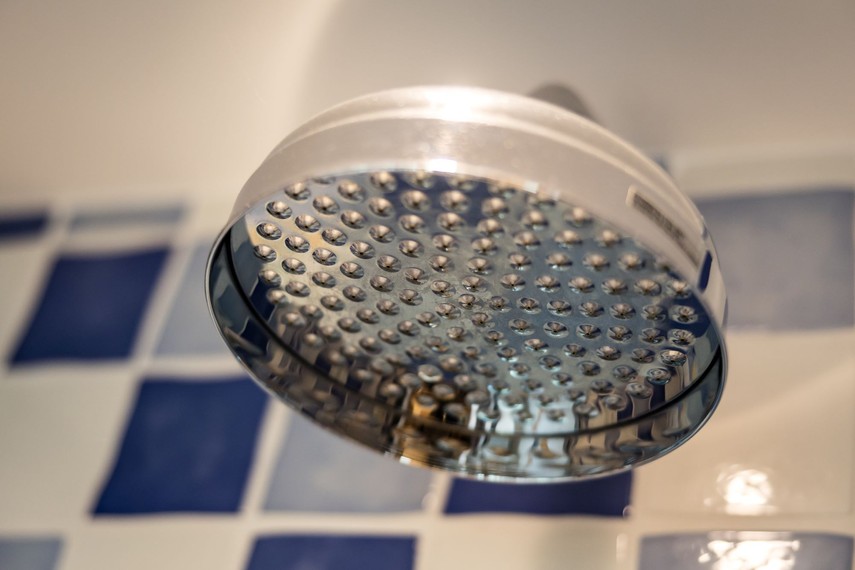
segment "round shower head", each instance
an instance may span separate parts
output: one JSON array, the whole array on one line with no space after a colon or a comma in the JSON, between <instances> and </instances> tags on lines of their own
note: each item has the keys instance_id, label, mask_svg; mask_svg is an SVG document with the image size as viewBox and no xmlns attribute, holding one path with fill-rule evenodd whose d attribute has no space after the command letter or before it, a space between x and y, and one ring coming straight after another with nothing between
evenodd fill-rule
<instances>
[{"instance_id":1,"label":"round shower head","mask_svg":"<svg viewBox=\"0 0 855 570\"><path fill-rule=\"evenodd\" d=\"M545 481L586 477L614 472L659 457L688 439L710 416L721 394L725 369L722 330L725 297L715 253L698 211L658 166L601 127L561 108L523 97L481 89L432 87L388 91L352 100L317 116L285 139L250 178L210 256L207 290L214 319L228 346L263 387L323 427L408 463L426 465L485 479Z\"/></svg>"}]
</instances>

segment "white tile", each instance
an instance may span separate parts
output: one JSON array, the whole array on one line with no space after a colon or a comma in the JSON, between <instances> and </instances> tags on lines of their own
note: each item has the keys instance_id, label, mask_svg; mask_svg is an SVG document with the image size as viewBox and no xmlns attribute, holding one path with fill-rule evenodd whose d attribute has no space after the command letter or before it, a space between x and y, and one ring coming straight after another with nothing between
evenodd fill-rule
<instances>
[{"instance_id":1,"label":"white tile","mask_svg":"<svg viewBox=\"0 0 855 570\"><path fill-rule=\"evenodd\" d=\"M12 375L0 382L0 518L0 532L61 528L88 517L97 492L110 466L114 451L123 431L135 385L131 372L125 367L79 367L64 366L60 367L41 367Z\"/></svg>"},{"instance_id":2,"label":"white tile","mask_svg":"<svg viewBox=\"0 0 855 570\"><path fill-rule=\"evenodd\" d=\"M636 473L633 504L636 514L665 512L706 514L725 513L736 515L841 514L850 513L853 481L853 436L855 432L855 330L805 334L787 334L733 333L728 336L730 363L729 374L722 403L708 424L688 443L668 456L638 469Z\"/></svg>"},{"instance_id":3,"label":"white tile","mask_svg":"<svg viewBox=\"0 0 855 570\"><path fill-rule=\"evenodd\" d=\"M246 533L241 531L239 521L232 519L211 520L197 519L170 520L163 518L149 518L118 524L93 524L74 533L69 540L61 570L151 570L185 570L197 568L209 570L236 570L244 567Z\"/></svg>"},{"instance_id":4,"label":"white tile","mask_svg":"<svg viewBox=\"0 0 855 570\"><path fill-rule=\"evenodd\" d=\"M627 548L623 521L608 521L580 518L476 516L463 519L445 520L428 529L417 545L419 570L445 570L453 568L464 568L468 570L564 570L568 569L615 570L627 570L635 567Z\"/></svg>"}]
</instances>

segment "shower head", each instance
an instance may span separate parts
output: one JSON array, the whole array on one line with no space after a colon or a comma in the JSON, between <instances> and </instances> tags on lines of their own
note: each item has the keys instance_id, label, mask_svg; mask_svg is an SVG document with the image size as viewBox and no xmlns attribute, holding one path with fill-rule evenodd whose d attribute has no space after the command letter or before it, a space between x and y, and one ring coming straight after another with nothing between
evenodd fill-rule
<instances>
[{"instance_id":1,"label":"shower head","mask_svg":"<svg viewBox=\"0 0 855 570\"><path fill-rule=\"evenodd\" d=\"M207 293L214 320L229 348L264 388L321 426L407 463L425 465L489 480L555 481L608 474L661 456L690 438L710 416L720 397L726 369L722 332L725 298L716 256L698 211L659 167L603 128L561 108L525 97L472 88L425 87L387 91L346 102L310 120L278 145L242 189L230 220L214 246L208 268Z\"/></svg>"}]
</instances>

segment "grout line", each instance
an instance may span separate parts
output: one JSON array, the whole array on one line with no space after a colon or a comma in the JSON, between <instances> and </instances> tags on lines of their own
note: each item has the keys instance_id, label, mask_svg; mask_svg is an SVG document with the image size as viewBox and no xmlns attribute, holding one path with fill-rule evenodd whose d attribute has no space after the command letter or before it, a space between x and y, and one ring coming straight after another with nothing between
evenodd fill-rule
<instances>
[{"instance_id":1,"label":"grout line","mask_svg":"<svg viewBox=\"0 0 855 570\"><path fill-rule=\"evenodd\" d=\"M47 226L44 232L38 239L42 255L38 260L41 266L37 280L38 285L31 293L20 316L20 322L10 329L10 335L6 346L0 347L0 355L3 359L0 363L0 373L4 378L9 374L10 370L9 362L12 357L12 351L17 348L17 344L25 333L30 320L34 315L45 292L50 274L57 259L61 252L61 247L67 236L70 217L67 206L59 202L45 207L48 218Z\"/></svg>"},{"instance_id":2,"label":"grout line","mask_svg":"<svg viewBox=\"0 0 855 570\"><path fill-rule=\"evenodd\" d=\"M269 396L257 439L254 456L245 488L243 501L239 513L239 518L245 521L254 521L264 510L264 504L269 486L272 480L275 467L281 447L287 436L292 418L283 404L273 397Z\"/></svg>"},{"instance_id":3,"label":"grout line","mask_svg":"<svg viewBox=\"0 0 855 570\"><path fill-rule=\"evenodd\" d=\"M415 558L415 570L425 570L425 555L420 553L430 548L438 548L441 540L436 535L441 535L440 528L447 517L443 514L454 478L453 474L436 471L433 476L430 491L426 499L421 512L424 525L420 532L415 534L417 542L417 554Z\"/></svg>"},{"instance_id":4,"label":"grout line","mask_svg":"<svg viewBox=\"0 0 855 570\"><path fill-rule=\"evenodd\" d=\"M423 512L433 518L444 518L444 508L447 502L450 491L454 478L453 474L436 471L433 474L429 492L423 503Z\"/></svg>"},{"instance_id":5,"label":"grout line","mask_svg":"<svg viewBox=\"0 0 855 570\"><path fill-rule=\"evenodd\" d=\"M242 537L238 555L242 568L249 560L256 540L259 535L259 522L263 514L263 505L273 474L280 448L289 430L291 418L284 406L273 397L269 396L262 421L256 441L255 451L246 483L242 503L234 519L240 524L236 525Z\"/></svg>"},{"instance_id":6,"label":"grout line","mask_svg":"<svg viewBox=\"0 0 855 570\"><path fill-rule=\"evenodd\" d=\"M146 372L151 375L160 376L186 376L186 381L192 381L197 377L206 381L220 377L228 378L248 376L248 372L244 369L234 357L229 354L215 354L211 355L196 354L192 355L155 355L146 366Z\"/></svg>"},{"instance_id":7,"label":"grout line","mask_svg":"<svg viewBox=\"0 0 855 570\"><path fill-rule=\"evenodd\" d=\"M142 321L139 326L137 338L130 359L136 369L145 373L153 357L163 329L166 324L173 303L177 297L184 274L189 264L192 253L184 248L177 248L171 245L168 247L166 261L151 293Z\"/></svg>"},{"instance_id":8,"label":"grout line","mask_svg":"<svg viewBox=\"0 0 855 570\"><path fill-rule=\"evenodd\" d=\"M191 248L182 246L182 238L187 232L186 205L184 205L185 216L173 226L170 238L166 241L167 255L165 264L152 292L142 321L131 357L132 366L139 372L146 373L169 316L169 312L180 290L180 286L191 260L193 252Z\"/></svg>"}]
</instances>

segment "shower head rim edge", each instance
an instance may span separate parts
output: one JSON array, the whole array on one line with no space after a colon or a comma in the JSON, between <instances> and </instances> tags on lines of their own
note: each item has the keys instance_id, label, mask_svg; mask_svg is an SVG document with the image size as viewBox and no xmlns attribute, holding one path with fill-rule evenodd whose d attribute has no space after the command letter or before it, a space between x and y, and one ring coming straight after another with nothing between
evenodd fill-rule
<instances>
[{"instance_id":1,"label":"shower head rim edge","mask_svg":"<svg viewBox=\"0 0 855 570\"><path fill-rule=\"evenodd\" d=\"M490 115L502 129L509 115L522 130L528 122L538 129L550 126L549 119L567 121L568 131L561 140L549 140L542 131L514 131L519 136L547 148L566 149L569 140L582 134L597 139L572 153L602 163L601 171L624 175L625 184L615 191L610 207L614 212L620 207L628 217L638 213L628 206L630 186L635 186L639 193L674 220L683 224L681 230L695 252L708 252L716 259L715 248L707 237L701 216L694 205L675 185L661 167L615 135L589 120L551 104L516 95L478 88L450 87L410 88L385 91L352 99L314 117L310 133L288 136L252 175L239 193L227 227L239 220L258 200L282 187L287 179L292 182L315 175L318 171L344 172L353 160L337 154L332 165L328 159L324 165L295 171L290 155L300 148L325 146L317 138L324 136L328 139L354 124L361 128L358 120L363 114L362 106L369 105L370 111L394 106L393 126L400 129L403 125L438 126L440 134L447 134L446 126L452 123L437 112L425 119L410 116L412 109L423 109L419 105L407 106L407 102L423 103L427 99L453 100L457 97L473 93L479 105L488 105L488 110L478 109L481 115ZM613 212L599 210L598 201L555 182L554 187L563 197L584 207L595 214L607 217ZM709 292L707 297L714 300L708 309L722 322L724 297L717 263L713 263L710 278L713 288L721 289L721 293ZM409 168L429 162L442 153L436 149L416 149L410 144ZM468 160L460 159L460 163L475 171L491 162L483 157L495 153L497 149L469 152ZM658 252L666 251L672 241L672 237L656 236L657 228L651 228L646 244ZM697 260L671 257L682 275L690 277L698 273ZM375 168L402 166L388 157L398 149L390 148L381 153L383 160L372 163ZM651 220L637 215L633 223L651 226ZM346 114L348 121L328 120L333 113ZM473 129L488 128L483 122L466 127ZM314 154L309 160L327 160ZM462 153L467 149L455 148L455 153ZM614 155L613 150L620 150L620 156ZM538 169L540 165L535 163L530 167ZM534 115L535 124L528 117ZM375 131L381 127L370 125Z\"/></svg>"},{"instance_id":2,"label":"shower head rim edge","mask_svg":"<svg viewBox=\"0 0 855 570\"><path fill-rule=\"evenodd\" d=\"M241 204L248 194L252 196L252 192L266 196L270 189L258 184L259 175L271 159L277 159L297 147L326 132L322 121L320 125L312 129L301 128L284 140L271 154L265 162L248 181L238 198L232 220L219 236L216 244L220 244L232 227L252 205L245 207ZM682 196L664 172L654 163L606 131L584 119L561 109L545 103L535 102L522 97L481 90L473 90L478 91L480 95L486 94L492 97L501 97L523 106L532 105L548 108L548 113L575 117L569 121L583 125L583 129L591 128L603 131L606 137L612 139L629 150L636 158L640 158L646 168L650 169L667 184L663 187L670 192L674 192L676 196ZM410 163L403 164L401 160L395 160L385 164L375 163L375 168L404 169L414 169L418 167L431 167L430 160L426 161L421 158L413 159ZM305 175L296 175L288 179L281 179L271 187L277 190L287 183L295 182L302 178L308 178L310 173L316 175L324 175L328 172L336 172L336 169L330 170L307 167ZM719 337L722 337L722 320L719 314L712 311L709 305L710 301L707 297L698 299L713 318L711 324L718 333ZM537 478L512 476L508 477L493 474L481 475L469 472L463 472L464 475L477 478L495 480L501 479L512 480L535 480ZM375 102L383 102L383 97L392 97L396 93L420 91L420 88L408 88L408 89L386 92L379 95L365 97L355 100L370 99ZM212 317L225 341L231 343L225 336L213 308L213 301L210 287L206 287L206 295ZM720 356L720 364L722 368L721 383L723 385L727 362L725 347L723 343L719 346ZM487 172L479 171L477 167L472 167L470 162L460 161L464 173L486 176ZM364 115L357 115L351 122L333 122L328 125L327 132L339 129L344 123L355 124L360 124L360 118L364 118ZM700 238L704 241L705 250L711 252L716 272L715 254L708 236L702 230ZM701 423L697 424L695 431L709 418L718 402L720 395L720 389L718 395ZM212 263L216 252L216 248L211 254L205 276L210 284L211 278ZM574 431L569 433L575 436L600 432L609 428L598 428L588 431ZM702 226L702 219L692 205L689 217ZM454 88L428 88L434 90L459 93L462 89L467 92L472 92L472 89ZM628 178L638 180L638 172L624 167L623 172ZM385 454L396 456L402 461L419 462L410 458L402 458L400 454L387 450L379 450ZM549 476L549 480L577 479L577 476L558 477ZM346 108L355 101L351 101L338 106L334 109ZM497 121L502 128L507 128L508 121ZM695 385L690 385L683 392L687 392L694 389ZM495 167L486 169L491 174L496 172ZM446 120L430 117L429 121ZM248 364L239 358L242 364L249 369ZM445 469L425 462L420 462L430 466ZM482 114L481 118L489 118L489 114ZM621 168L620 164L611 163L614 167ZM649 411L651 413L664 411L661 409ZM644 191L647 187L643 184L639 184ZM323 113L318 116L322 119L327 113ZM442 171L434 166L431 170ZM565 195L561 194L562 199L568 199ZM593 149L602 152L608 152L601 149ZM631 192L632 184L626 191ZM307 366L311 366L311 363L303 363ZM479 121L484 124L490 121ZM397 121L399 117L391 117ZM723 314L723 307L719 310ZM259 380L260 385L265 385ZM312 121L318 121L317 117ZM467 121L459 121L460 124ZM339 169L338 174L343 173ZM640 419L644 416L640 416L636 419ZM575 201L575 198L568 198ZM390 102L387 98L386 103Z\"/></svg>"},{"instance_id":3,"label":"shower head rim edge","mask_svg":"<svg viewBox=\"0 0 855 570\"><path fill-rule=\"evenodd\" d=\"M701 218L693 203L680 192L669 175L656 163L627 142L590 119L550 103L511 93L476 87L448 86L418 86L393 89L351 98L313 116L285 137L269 154L243 187L237 199L230 220L232 224L245 210L242 204L252 204L267 191L256 180L262 173L262 166L271 162L286 148L321 132L348 124L379 118L422 118L432 120L448 120L448 113L443 110L442 104L451 104L459 97L477 97L477 116L481 121L496 124L504 121L503 127L532 128L539 130L541 135L551 137L561 144L575 143L588 152L615 159L612 164L632 172L637 178L648 181L647 186L655 191L666 187L670 198L676 198L692 217ZM455 121L470 122L471 118L455 116ZM556 121L562 121L562 129L556 128ZM701 224L694 229L701 230Z\"/></svg>"}]
</instances>

